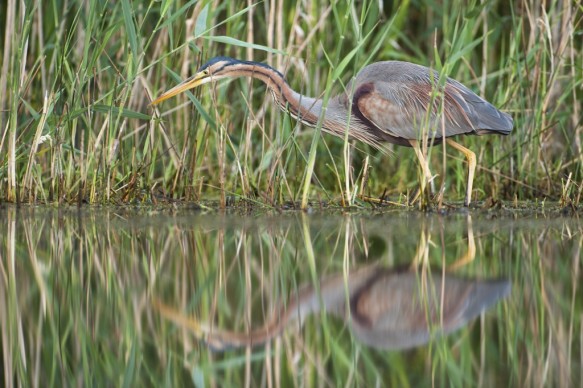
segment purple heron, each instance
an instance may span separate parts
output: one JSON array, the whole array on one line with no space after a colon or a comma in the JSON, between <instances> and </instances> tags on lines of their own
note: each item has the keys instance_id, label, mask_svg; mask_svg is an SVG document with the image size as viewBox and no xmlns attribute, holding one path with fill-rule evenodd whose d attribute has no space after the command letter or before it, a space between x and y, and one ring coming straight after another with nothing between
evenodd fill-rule
<instances>
[{"instance_id":1,"label":"purple heron","mask_svg":"<svg viewBox=\"0 0 583 388\"><path fill-rule=\"evenodd\" d=\"M343 138L347 130L349 137L381 149L387 143L413 147L423 171L422 189L432 176L426 159L420 147L421 141L426 141L428 145L440 144L445 137L448 144L464 154L468 162L468 176L464 206L470 205L477 156L470 150L455 141L451 137L469 134L477 135L492 134L509 135L514 125L510 115L501 111L457 81L449 78L440 86L438 73L426 67L408 62L394 61L377 62L364 67L347 87L346 92L331 98L325 110L321 99L305 96L293 90L280 72L263 63L239 60L227 57L215 57L202 66L196 74L161 95L153 101L152 106L197 86L225 78L245 76L258 79L264 82L272 93L275 101L280 108L304 124L314 127L322 114L321 126L323 131Z\"/></svg>"}]
</instances>

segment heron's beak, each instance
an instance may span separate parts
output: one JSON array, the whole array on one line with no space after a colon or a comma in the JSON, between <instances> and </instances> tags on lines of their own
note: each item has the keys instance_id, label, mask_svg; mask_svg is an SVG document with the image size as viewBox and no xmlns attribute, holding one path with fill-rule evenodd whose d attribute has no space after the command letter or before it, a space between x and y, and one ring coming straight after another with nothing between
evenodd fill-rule
<instances>
[{"instance_id":1,"label":"heron's beak","mask_svg":"<svg viewBox=\"0 0 583 388\"><path fill-rule=\"evenodd\" d=\"M157 105L163 101L168 99L185 91L196 87L206 82L203 82L209 75L202 72L200 72L187 79L176 86L165 92L156 99L149 104L152 105Z\"/></svg>"}]
</instances>

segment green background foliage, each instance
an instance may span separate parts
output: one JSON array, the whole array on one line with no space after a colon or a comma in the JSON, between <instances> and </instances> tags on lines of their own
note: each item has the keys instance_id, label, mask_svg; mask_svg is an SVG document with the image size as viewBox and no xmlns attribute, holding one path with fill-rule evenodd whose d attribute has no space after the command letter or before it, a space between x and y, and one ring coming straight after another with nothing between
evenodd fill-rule
<instances>
[{"instance_id":1,"label":"green background foliage","mask_svg":"<svg viewBox=\"0 0 583 388\"><path fill-rule=\"evenodd\" d=\"M501 1L318 2L314 1L146 1L86 2L71 0L27 1L8 0L0 5L0 20L5 21L1 42L0 109L0 200L12 202L75 203L150 203L170 199L198 201L219 199L223 206L230 196L272 206L300 199L309 159L316 157L309 195L312 200L349 200L358 194L398 198L416 188L419 171L412 149L397 147L387 156L359 143L345 148L345 142L303 126L277 110L263 84L245 79L205 86L154 108L147 106L154 97L193 73L204 61L218 55L266 62L285 74L294 89L311 96L342 92L342 87L363 65L392 58L426 65L460 81L514 118L514 132L508 137L465 137L459 141L476 152L479 164L473 198L503 200L556 199L579 202L582 184L582 105L583 63L581 2ZM447 200L459 200L465 192L466 165L457 151L444 159L442 147L434 147L429 153L438 184L445 183ZM371 165L367 186L362 190L360 179L367 154Z\"/></svg>"}]
</instances>

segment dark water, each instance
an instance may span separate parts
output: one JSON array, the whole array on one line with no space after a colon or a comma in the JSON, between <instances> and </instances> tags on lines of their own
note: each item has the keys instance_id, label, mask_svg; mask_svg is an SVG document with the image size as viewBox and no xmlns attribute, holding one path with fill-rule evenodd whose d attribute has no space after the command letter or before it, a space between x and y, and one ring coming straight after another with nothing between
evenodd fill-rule
<instances>
[{"instance_id":1,"label":"dark water","mask_svg":"<svg viewBox=\"0 0 583 388\"><path fill-rule=\"evenodd\" d=\"M492 386L500 384L566 386L580 384L582 365L581 248L583 244L583 222L572 217L486 213L457 214L445 216L408 211L350 213L254 212L247 215L180 209L97 209L3 208L0 212L0 321L2 329L3 375L6 384L44 385L83 385L318 386L400 386L435 385Z\"/></svg>"}]
</instances>

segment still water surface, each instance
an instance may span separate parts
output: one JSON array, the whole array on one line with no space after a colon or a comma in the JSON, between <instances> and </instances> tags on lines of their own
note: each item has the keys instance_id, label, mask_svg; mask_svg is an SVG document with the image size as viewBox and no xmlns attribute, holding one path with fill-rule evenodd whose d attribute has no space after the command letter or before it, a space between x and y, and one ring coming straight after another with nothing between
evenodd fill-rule
<instances>
[{"instance_id":1,"label":"still water surface","mask_svg":"<svg viewBox=\"0 0 583 388\"><path fill-rule=\"evenodd\" d=\"M581 382L582 344L581 248L583 244L583 222L573 217L472 212L443 216L412 211L283 213L255 212L248 214L180 209L66 209L6 207L0 210L0 317L4 383L32 385L132 385L263 386L493 386L572 385Z\"/></svg>"}]
</instances>

